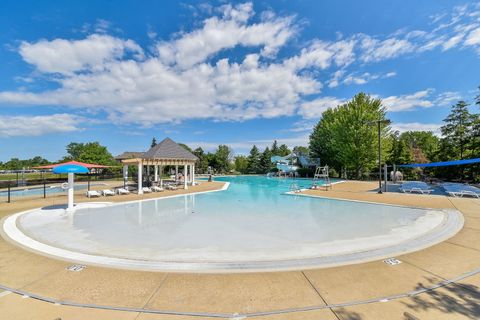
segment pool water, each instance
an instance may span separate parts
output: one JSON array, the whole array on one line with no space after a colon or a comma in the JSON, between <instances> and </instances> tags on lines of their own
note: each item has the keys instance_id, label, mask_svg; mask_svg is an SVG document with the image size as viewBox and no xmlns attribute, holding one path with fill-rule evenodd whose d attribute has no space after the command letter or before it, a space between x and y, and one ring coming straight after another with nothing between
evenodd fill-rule
<instances>
[{"instance_id":1,"label":"pool water","mask_svg":"<svg viewBox=\"0 0 480 320\"><path fill-rule=\"evenodd\" d=\"M230 182L228 189L222 191L109 205L101 207L78 207L74 213L66 213L62 210L39 210L21 215L18 223L25 234L37 241L66 251L95 256L138 261L143 264L149 261L156 263L219 263L236 265L246 262L287 261L345 255L399 245L420 237L444 224L445 213L441 211L374 204L369 203L308 197L287 193L292 183L302 187L311 186L313 180L301 179L269 178L261 176L216 177L216 181Z\"/></svg>"}]
</instances>

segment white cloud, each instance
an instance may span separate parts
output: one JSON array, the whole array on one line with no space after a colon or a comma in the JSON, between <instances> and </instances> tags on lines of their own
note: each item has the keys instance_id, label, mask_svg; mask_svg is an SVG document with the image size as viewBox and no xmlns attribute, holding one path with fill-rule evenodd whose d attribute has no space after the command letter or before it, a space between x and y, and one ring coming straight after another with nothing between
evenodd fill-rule
<instances>
[{"instance_id":1,"label":"white cloud","mask_svg":"<svg viewBox=\"0 0 480 320\"><path fill-rule=\"evenodd\" d=\"M440 127L443 125L439 124L427 123L422 123L415 122L411 123L392 123L391 127L393 131L399 131L400 133L408 131L430 131L434 133L436 135L440 135Z\"/></svg>"},{"instance_id":2,"label":"white cloud","mask_svg":"<svg viewBox=\"0 0 480 320\"><path fill-rule=\"evenodd\" d=\"M302 103L299 110L299 114L303 116L304 118L309 119L322 117L321 116L323 112L330 108L334 108L339 105L343 104L346 100L333 97L322 97L306 102Z\"/></svg>"},{"instance_id":3,"label":"white cloud","mask_svg":"<svg viewBox=\"0 0 480 320\"><path fill-rule=\"evenodd\" d=\"M361 47L363 50L361 57L362 60L366 62L374 62L394 58L399 56L403 54L409 53L414 51L416 47L413 43L405 39L389 38L385 40L380 40L364 35L361 40Z\"/></svg>"},{"instance_id":4,"label":"white cloud","mask_svg":"<svg viewBox=\"0 0 480 320\"><path fill-rule=\"evenodd\" d=\"M233 48L240 45L247 47L262 47L261 52L262 56L274 56L278 49L282 46L291 38L295 31L292 25L293 17L284 17L278 18L269 14L262 22L248 25L247 23L254 13L252 3L245 3L234 6L228 5L222 6L223 18L213 17L205 20L202 28L191 32L182 34L178 39L171 41L159 43L157 47L160 59L164 64L177 66L183 69L189 68L198 63L204 62L208 58L214 54L224 49Z\"/></svg>"},{"instance_id":5,"label":"white cloud","mask_svg":"<svg viewBox=\"0 0 480 320\"><path fill-rule=\"evenodd\" d=\"M383 73L376 73L372 74L368 72L361 74L352 73L345 75L346 71L342 69L335 72L332 77L328 82L328 87L332 88L336 87L341 84L349 85L353 84L360 85L365 84L371 81L379 79L384 79L396 76L396 72L390 72L382 74Z\"/></svg>"},{"instance_id":6,"label":"white cloud","mask_svg":"<svg viewBox=\"0 0 480 320\"><path fill-rule=\"evenodd\" d=\"M316 119L312 120L301 120L296 122L291 126L293 127L287 130L287 131L292 132L302 132L311 131L315 125L316 123Z\"/></svg>"},{"instance_id":7,"label":"white cloud","mask_svg":"<svg viewBox=\"0 0 480 320\"><path fill-rule=\"evenodd\" d=\"M434 104L440 106L448 106L462 99L461 95L457 92L449 91L448 92L444 92L438 95L436 99L434 100Z\"/></svg>"},{"instance_id":8,"label":"white cloud","mask_svg":"<svg viewBox=\"0 0 480 320\"><path fill-rule=\"evenodd\" d=\"M355 84L359 85L364 84L373 80L382 79L388 78L396 76L396 72L390 72L383 74L379 73L375 74L372 74L368 72L367 72L360 75L350 74L345 77L342 82L347 85L351 84Z\"/></svg>"},{"instance_id":9,"label":"white cloud","mask_svg":"<svg viewBox=\"0 0 480 320\"><path fill-rule=\"evenodd\" d=\"M435 106L446 106L460 99L458 92L449 91L434 95L435 90L430 88L409 94L399 95L395 95L384 97L374 94L373 93L372 97L381 99L388 112L408 111L418 108L429 108ZM323 112L330 108L334 108L339 105L346 103L347 99L328 96L326 97L320 97L307 102L303 102L300 107L298 112L306 119L315 119L320 118Z\"/></svg>"},{"instance_id":10,"label":"white cloud","mask_svg":"<svg viewBox=\"0 0 480 320\"><path fill-rule=\"evenodd\" d=\"M418 107L423 108L428 108L433 106L434 104L428 99L434 89L427 89L425 90L419 91L412 94L396 96L390 96L382 99L383 104L387 109L387 111L394 112L411 110Z\"/></svg>"},{"instance_id":11,"label":"white cloud","mask_svg":"<svg viewBox=\"0 0 480 320\"><path fill-rule=\"evenodd\" d=\"M38 136L46 134L71 132L80 130L78 124L81 120L81 118L70 114L51 114L53 115L39 116L0 116L0 136L8 137L17 136Z\"/></svg>"},{"instance_id":12,"label":"white cloud","mask_svg":"<svg viewBox=\"0 0 480 320\"><path fill-rule=\"evenodd\" d=\"M313 66L321 69L325 69L331 66L333 63L338 66L345 66L351 63L354 59L354 52L353 52L355 41L351 40L348 41L342 40L335 42L329 42L316 40L309 46L302 49L300 54L293 57L285 61L285 65L290 68L297 70L299 70Z\"/></svg>"},{"instance_id":13,"label":"white cloud","mask_svg":"<svg viewBox=\"0 0 480 320\"><path fill-rule=\"evenodd\" d=\"M349 67L359 62L363 66L380 61L435 48L449 49L463 45L477 47L474 21L478 16L467 16L472 10L456 9L448 26L431 30L400 30L394 34L385 37L356 34L333 41L313 39L298 52L288 56L276 54L298 33L299 28L292 16L281 17L270 11L261 12L253 23L254 13L252 2L242 4L223 6L206 10L212 14L198 28L178 34L174 38L155 43L157 52L145 51L132 40L101 34L92 34L81 40L54 39L20 43L19 52L23 59L38 69L27 78L44 80L46 75L54 84L55 89L31 92L20 87L13 91L0 91L0 104L45 105L84 109L88 112L106 112L110 121L118 123L132 123L146 126L189 119L244 120L262 117L268 118L298 114L308 119L319 117L326 108L342 103L343 99L328 96L309 101L312 95L320 95L323 84L319 79L321 73L331 74L328 86L332 88L342 84L362 84L373 80L394 76L396 72L382 73L351 73ZM392 112L443 103L429 96L432 91L426 90L407 95L386 97L385 102ZM248 48L249 53L235 61L222 58L217 53L237 47ZM111 26L107 23L97 25L104 30ZM461 32L466 38L458 37Z\"/></svg>"},{"instance_id":14,"label":"white cloud","mask_svg":"<svg viewBox=\"0 0 480 320\"><path fill-rule=\"evenodd\" d=\"M465 45L470 46L476 46L480 45L480 27L479 27L469 33L465 41Z\"/></svg>"},{"instance_id":15,"label":"white cloud","mask_svg":"<svg viewBox=\"0 0 480 320\"><path fill-rule=\"evenodd\" d=\"M142 50L133 40L123 40L106 35L93 34L82 40L75 40L55 39L51 41L43 40L34 43L22 42L19 49L20 54L25 61L37 67L40 72L53 73L70 74L76 71L90 70L90 71L102 69L104 64L119 58L123 57L126 51L131 51L138 54L142 54Z\"/></svg>"},{"instance_id":16,"label":"white cloud","mask_svg":"<svg viewBox=\"0 0 480 320\"><path fill-rule=\"evenodd\" d=\"M340 80L343 76L345 74L345 70L339 70L334 73L332 78L329 80L328 85L329 88L333 88L338 86L340 82Z\"/></svg>"},{"instance_id":17,"label":"white cloud","mask_svg":"<svg viewBox=\"0 0 480 320\"><path fill-rule=\"evenodd\" d=\"M442 44L442 46L443 50L447 50L450 49L460 43L464 36L463 34L459 34L452 37Z\"/></svg>"}]
</instances>

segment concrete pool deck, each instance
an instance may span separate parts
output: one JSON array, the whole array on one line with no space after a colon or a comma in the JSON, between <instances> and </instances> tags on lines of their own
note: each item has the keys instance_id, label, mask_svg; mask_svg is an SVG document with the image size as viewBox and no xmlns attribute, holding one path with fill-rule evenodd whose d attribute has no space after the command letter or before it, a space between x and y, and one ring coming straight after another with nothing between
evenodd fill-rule
<instances>
[{"instance_id":1,"label":"concrete pool deck","mask_svg":"<svg viewBox=\"0 0 480 320\"><path fill-rule=\"evenodd\" d=\"M462 212L465 218L465 226L456 236L430 248L397 257L403 263L392 266L379 261L333 268L284 272L229 274L162 273L120 270L89 266L79 272L65 270L70 263L31 253L0 239L0 313L4 319L205 319L231 318L240 319L253 317L259 319L423 319L471 319L480 317L480 234L480 199L390 193L379 195L375 193L376 183L364 182L347 182L334 186L330 191L314 190L304 191L308 195L422 207L456 209ZM65 204L67 198L59 196L54 199L32 199L0 204L0 218L18 212L42 206ZM78 196L76 201L126 201L142 199L135 195L93 199ZM221 188L223 183L203 183L186 191L180 190L175 192L197 192ZM143 199L171 195L173 191L142 196ZM96 307L119 308L123 310L103 310ZM1 289L18 290L9 294Z\"/></svg>"}]
</instances>

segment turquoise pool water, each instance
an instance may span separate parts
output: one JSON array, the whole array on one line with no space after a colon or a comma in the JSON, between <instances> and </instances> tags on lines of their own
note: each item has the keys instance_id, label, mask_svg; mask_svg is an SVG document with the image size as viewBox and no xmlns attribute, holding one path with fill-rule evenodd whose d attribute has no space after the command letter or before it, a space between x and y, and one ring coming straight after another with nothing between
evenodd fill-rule
<instances>
[{"instance_id":1,"label":"turquoise pool water","mask_svg":"<svg viewBox=\"0 0 480 320\"><path fill-rule=\"evenodd\" d=\"M309 187L313 181L306 179L269 178L260 176L241 176L237 177L222 177L214 179L231 183L227 190L207 193L92 207L79 207L72 215L61 210L39 210L19 216L19 225L24 233L41 243L70 252L99 257L134 260L141 264L150 261L154 263L231 263L235 265L248 261L288 261L349 254L398 245L420 237L443 223L445 215L439 211L301 196L286 194L293 182L301 187Z\"/></svg>"}]
</instances>

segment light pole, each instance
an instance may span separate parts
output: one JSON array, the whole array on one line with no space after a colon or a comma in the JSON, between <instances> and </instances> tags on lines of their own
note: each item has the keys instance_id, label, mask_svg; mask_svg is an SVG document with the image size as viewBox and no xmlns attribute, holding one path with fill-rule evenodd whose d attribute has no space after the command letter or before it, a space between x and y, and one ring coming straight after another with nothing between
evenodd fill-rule
<instances>
[{"instance_id":1,"label":"light pole","mask_svg":"<svg viewBox=\"0 0 480 320\"><path fill-rule=\"evenodd\" d=\"M391 123L391 121L387 119L378 119L380 120L376 120L368 122L369 125L375 124L377 125L378 133L378 157L379 177L379 189L378 193L380 194L384 193L382 191L382 174L381 153L381 125L383 124L387 125Z\"/></svg>"}]
</instances>

